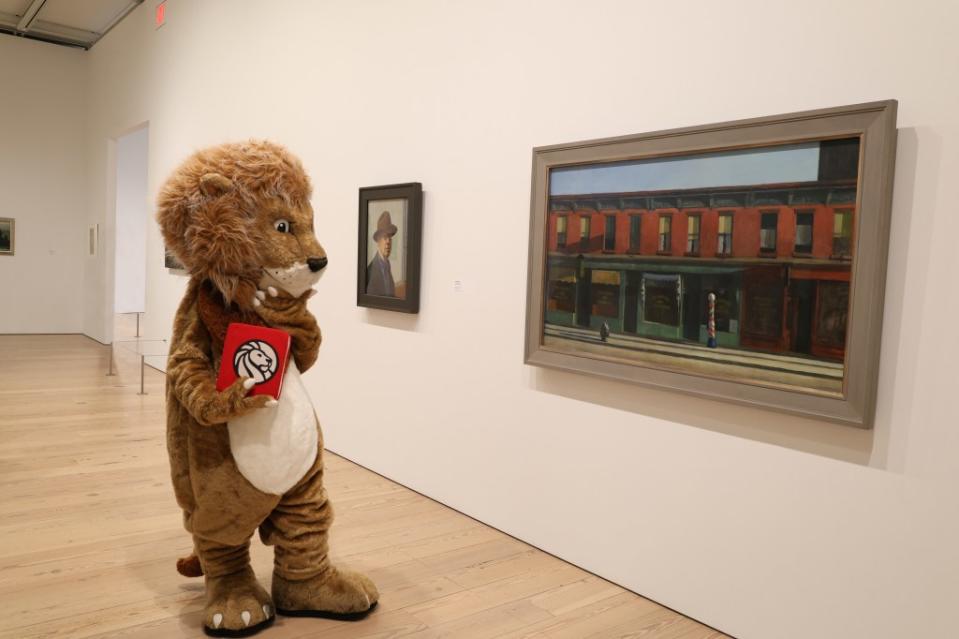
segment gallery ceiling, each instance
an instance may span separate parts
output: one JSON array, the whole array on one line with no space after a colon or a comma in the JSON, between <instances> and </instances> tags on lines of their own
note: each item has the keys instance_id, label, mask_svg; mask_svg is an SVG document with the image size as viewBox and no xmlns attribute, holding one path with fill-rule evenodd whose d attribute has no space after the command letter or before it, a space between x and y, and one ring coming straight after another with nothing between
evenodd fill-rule
<instances>
[{"instance_id":1,"label":"gallery ceiling","mask_svg":"<svg viewBox=\"0 0 959 639\"><path fill-rule=\"evenodd\" d=\"M35 39L62 45L87 49L92 46L144 0L0 0L0 34Z\"/></svg>"}]
</instances>

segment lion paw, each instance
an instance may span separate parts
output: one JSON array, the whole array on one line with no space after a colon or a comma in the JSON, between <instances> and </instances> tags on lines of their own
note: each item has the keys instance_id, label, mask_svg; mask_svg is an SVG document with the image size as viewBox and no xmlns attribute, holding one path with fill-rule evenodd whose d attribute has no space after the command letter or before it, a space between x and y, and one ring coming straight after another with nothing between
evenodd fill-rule
<instances>
[{"instance_id":1,"label":"lion paw","mask_svg":"<svg viewBox=\"0 0 959 639\"><path fill-rule=\"evenodd\" d=\"M232 637L252 635L270 625L275 619L273 604L269 595L256 580L250 568L240 573L214 578L206 578L207 602L204 612L204 629L208 635Z\"/></svg>"},{"instance_id":2,"label":"lion paw","mask_svg":"<svg viewBox=\"0 0 959 639\"><path fill-rule=\"evenodd\" d=\"M377 588L369 578L359 573L332 567L329 571L320 576L300 581L287 580L274 573L272 591L278 614L286 615L320 617L341 620L358 620L363 618L376 607L379 596Z\"/></svg>"}]
</instances>

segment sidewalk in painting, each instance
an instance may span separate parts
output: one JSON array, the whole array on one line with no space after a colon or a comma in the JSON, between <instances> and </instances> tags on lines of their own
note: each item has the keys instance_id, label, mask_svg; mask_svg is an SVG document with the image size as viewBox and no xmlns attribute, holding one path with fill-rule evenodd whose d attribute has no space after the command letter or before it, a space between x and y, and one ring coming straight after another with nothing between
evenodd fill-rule
<instances>
[{"instance_id":1,"label":"sidewalk in painting","mask_svg":"<svg viewBox=\"0 0 959 639\"><path fill-rule=\"evenodd\" d=\"M562 345L564 352L580 352L585 355L633 363L646 363L683 372L773 387L792 386L804 387L815 393L834 396L842 392L843 364L780 354L755 352L726 348L711 348L693 343L671 342L621 334L611 334L604 343L597 331L545 324L544 346Z\"/></svg>"}]
</instances>

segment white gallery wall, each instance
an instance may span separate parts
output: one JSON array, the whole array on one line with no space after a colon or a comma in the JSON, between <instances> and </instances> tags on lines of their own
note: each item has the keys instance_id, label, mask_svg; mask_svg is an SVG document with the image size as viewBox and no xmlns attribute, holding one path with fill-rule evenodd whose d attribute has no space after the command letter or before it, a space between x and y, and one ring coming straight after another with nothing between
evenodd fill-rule
<instances>
[{"instance_id":1,"label":"white gallery wall","mask_svg":"<svg viewBox=\"0 0 959 639\"><path fill-rule=\"evenodd\" d=\"M151 6L143 5L87 54L91 77L87 153L87 218L111 231L108 213L111 139L149 122L149 191L154 197L164 177L195 148L228 140L267 136L300 154L315 183L316 230L331 262L312 305L326 340L317 366L306 376L330 449L537 546L742 639L943 637L955 632L951 610L959 594L959 457L956 243L959 227L949 189L959 173L959 85L951 78L959 63L959 4L943 2L808 1L786 5L759 1L659 3L623 1L450 2L439 0L294 2L167 1L167 25L154 30ZM532 369L522 365L531 147L889 98L899 99L899 143L876 428L863 431L559 372ZM425 186L422 312L409 316L355 307L357 187L416 180ZM147 336L166 337L186 280L165 270L159 232L148 227ZM85 333L106 340L112 299L108 261L85 272Z\"/></svg>"},{"instance_id":2,"label":"white gallery wall","mask_svg":"<svg viewBox=\"0 0 959 639\"><path fill-rule=\"evenodd\" d=\"M87 238L85 197L88 181L84 168L85 77L89 65L83 51L0 35L0 217L15 218L15 255L0 257L0 333L75 333L83 330L83 270L87 255Z\"/></svg>"}]
</instances>

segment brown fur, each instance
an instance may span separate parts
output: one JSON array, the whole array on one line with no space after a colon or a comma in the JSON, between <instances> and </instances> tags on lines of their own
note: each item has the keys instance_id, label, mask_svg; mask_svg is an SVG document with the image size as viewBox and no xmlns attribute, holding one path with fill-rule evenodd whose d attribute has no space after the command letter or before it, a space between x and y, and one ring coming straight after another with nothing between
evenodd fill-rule
<instances>
[{"instance_id":1,"label":"brown fur","mask_svg":"<svg viewBox=\"0 0 959 639\"><path fill-rule=\"evenodd\" d=\"M190 554L189 556L178 559L176 566L179 573L184 576L189 577L198 577L203 575L202 567L198 557L194 554Z\"/></svg>"},{"instance_id":2,"label":"brown fur","mask_svg":"<svg viewBox=\"0 0 959 639\"><path fill-rule=\"evenodd\" d=\"M214 384L227 325L235 321L265 325L286 331L291 337L291 354L301 373L315 362L321 341L320 329L307 306L309 291L296 298L284 292L255 304L254 295L265 268L285 268L311 257L326 257L314 235L309 181L298 160L281 147L266 141L224 145L196 152L169 178L160 195L158 218L166 243L192 275L175 318L167 370L167 437L174 491L184 514L184 526L192 534L195 554L178 561L178 571L189 576L205 575L207 602L204 617L208 632L260 630L270 624L274 608L269 594L257 583L249 564L249 540L258 528L263 542L275 546L274 594L282 608L302 613L363 615L374 607L379 594L367 577L333 567L328 560L328 531L334 517L323 486L322 433L318 433L318 452L312 469L284 495L263 494L239 472L231 450L227 421L264 407L269 396L248 396L241 379L221 393ZM273 225L281 218L290 222L293 230L280 234Z\"/></svg>"},{"instance_id":3,"label":"brown fur","mask_svg":"<svg viewBox=\"0 0 959 639\"><path fill-rule=\"evenodd\" d=\"M299 160L282 147L268 141L250 141L244 143L226 144L198 151L188 158L166 182L159 195L157 217L167 246L194 277L213 282L229 302L236 300L245 305L254 291L259 278L260 248L268 244L257 221L258 210L264 203L277 201L290 210L309 207L311 184Z\"/></svg>"}]
</instances>

